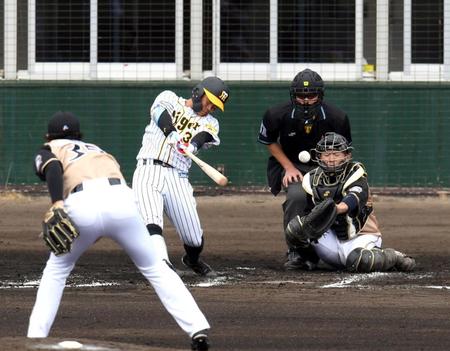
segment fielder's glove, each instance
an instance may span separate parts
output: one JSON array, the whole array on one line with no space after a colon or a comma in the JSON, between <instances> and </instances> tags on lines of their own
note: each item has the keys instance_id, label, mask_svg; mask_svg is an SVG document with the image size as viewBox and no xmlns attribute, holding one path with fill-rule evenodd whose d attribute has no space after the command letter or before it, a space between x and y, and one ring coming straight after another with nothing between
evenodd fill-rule
<instances>
[{"instance_id":1,"label":"fielder's glove","mask_svg":"<svg viewBox=\"0 0 450 351\"><path fill-rule=\"evenodd\" d=\"M337 209L334 200L328 198L318 204L312 209L310 213L302 217L303 229L308 238L312 240L317 240L332 226L336 219L337 215Z\"/></svg>"},{"instance_id":2,"label":"fielder's glove","mask_svg":"<svg viewBox=\"0 0 450 351\"><path fill-rule=\"evenodd\" d=\"M298 215L293 218L288 224L285 231L286 240L291 246L300 248L309 247L310 242L318 239L332 226L336 219L337 213L336 205L332 199L326 199L315 206L309 214L301 217Z\"/></svg>"},{"instance_id":3,"label":"fielder's glove","mask_svg":"<svg viewBox=\"0 0 450 351\"><path fill-rule=\"evenodd\" d=\"M64 209L60 207L51 207L46 214L42 224L43 228L43 232L42 235L45 243L55 255L59 255L70 252L72 241L80 235L78 230Z\"/></svg>"}]
</instances>

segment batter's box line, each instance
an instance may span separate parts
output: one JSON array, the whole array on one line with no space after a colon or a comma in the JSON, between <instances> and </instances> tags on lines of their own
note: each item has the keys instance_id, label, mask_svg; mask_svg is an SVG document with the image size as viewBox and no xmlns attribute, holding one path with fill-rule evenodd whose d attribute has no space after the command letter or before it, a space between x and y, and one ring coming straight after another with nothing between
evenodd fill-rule
<instances>
[{"instance_id":1,"label":"batter's box line","mask_svg":"<svg viewBox=\"0 0 450 351\"><path fill-rule=\"evenodd\" d=\"M365 283L383 278L389 278L397 276L400 274L404 275L403 273L397 272L371 272L373 273L361 274L355 274L345 278L335 283L328 284L320 286L323 288L336 288L359 287L370 287L370 285L361 285ZM418 280L432 277L432 274L412 275L410 274L406 277L410 280ZM357 286L353 284L358 283Z\"/></svg>"}]
</instances>

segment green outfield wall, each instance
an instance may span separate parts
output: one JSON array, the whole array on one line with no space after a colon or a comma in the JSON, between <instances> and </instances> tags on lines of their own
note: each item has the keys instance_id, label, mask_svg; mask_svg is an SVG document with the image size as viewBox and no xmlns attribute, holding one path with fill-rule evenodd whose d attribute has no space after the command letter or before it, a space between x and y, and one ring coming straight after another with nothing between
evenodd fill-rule
<instances>
[{"instance_id":1,"label":"green outfield wall","mask_svg":"<svg viewBox=\"0 0 450 351\"><path fill-rule=\"evenodd\" d=\"M137 152L140 146L143 131L148 119L148 111L152 101L161 90L170 89L183 96L189 96L192 83L184 82L121 83L77 82L11 82L2 81L0 87L0 186L15 184L31 184L39 181L33 172L33 156L43 141L48 118L57 110L72 111L80 117L85 140L95 143L115 155L121 165L127 180L131 182ZM365 163L371 185L381 187L450 187L450 155L447 148L450 143L450 84L386 83L365 82L327 84L325 98L347 111L351 121L356 158ZM266 185L265 169L268 154L265 146L256 142L261 119L266 108L281 101L289 99L288 82L229 82L231 93L224 114L219 111L221 146L201 153L201 158L213 165L223 168L232 185L241 187ZM194 164L191 174L191 180L194 185L214 185Z\"/></svg>"}]
</instances>

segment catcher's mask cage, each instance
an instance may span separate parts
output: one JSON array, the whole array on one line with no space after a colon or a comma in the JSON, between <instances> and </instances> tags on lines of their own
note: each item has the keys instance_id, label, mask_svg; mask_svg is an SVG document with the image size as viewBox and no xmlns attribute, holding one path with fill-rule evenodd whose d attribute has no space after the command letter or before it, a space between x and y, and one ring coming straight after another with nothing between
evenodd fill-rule
<instances>
[{"instance_id":1,"label":"catcher's mask cage","mask_svg":"<svg viewBox=\"0 0 450 351\"><path fill-rule=\"evenodd\" d=\"M221 79L217 77L207 77L202 81L195 86L192 91L193 109L196 112L200 112L202 109L201 97L205 94L211 102L222 111L224 111L224 103L228 100L229 94L229 90L225 83Z\"/></svg>"},{"instance_id":2,"label":"catcher's mask cage","mask_svg":"<svg viewBox=\"0 0 450 351\"><path fill-rule=\"evenodd\" d=\"M292 103L295 108L295 117L305 120L306 123L319 113L324 94L324 82L319 74L309 69L305 69L297 74L292 81L290 89L290 95ZM297 101L296 97L313 97L317 95L319 100L313 104L301 104Z\"/></svg>"},{"instance_id":3,"label":"catcher's mask cage","mask_svg":"<svg viewBox=\"0 0 450 351\"><path fill-rule=\"evenodd\" d=\"M338 177L342 174L345 169L347 165L351 160L351 153L353 149L349 144L346 138L338 133L332 132L327 132L321 139L317 144L315 149L311 150L312 158L314 162L318 163L319 167L324 171L326 175ZM320 158L323 153L329 153L331 152L342 152L347 156L338 164L330 165L326 163Z\"/></svg>"}]
</instances>

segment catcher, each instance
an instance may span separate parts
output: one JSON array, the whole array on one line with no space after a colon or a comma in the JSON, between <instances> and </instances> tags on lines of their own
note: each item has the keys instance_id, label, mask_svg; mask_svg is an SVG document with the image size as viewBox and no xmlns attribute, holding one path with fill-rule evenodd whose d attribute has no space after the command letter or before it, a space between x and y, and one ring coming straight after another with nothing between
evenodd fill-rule
<instances>
[{"instance_id":1,"label":"catcher","mask_svg":"<svg viewBox=\"0 0 450 351\"><path fill-rule=\"evenodd\" d=\"M35 303L30 318L27 336L31 338L44 338L48 336L59 306L67 278L81 255L101 237L108 237L124 248L139 270L154 288L161 302L178 324L191 338L191 350L207 350L209 346L207 332L209 324L190 293L169 262L161 256L152 243L135 203L133 193L126 183L115 158L95 145L81 141L81 134L78 118L69 112L57 112L48 123L47 141L35 156L35 171L41 180L46 181L52 204L43 221L43 239L51 252L42 276Z\"/></svg>"},{"instance_id":2,"label":"catcher","mask_svg":"<svg viewBox=\"0 0 450 351\"><path fill-rule=\"evenodd\" d=\"M415 266L415 260L394 249L389 248L381 249L382 239L376 218L373 211L366 171L361 163L352 161L352 149L344 137L336 133L329 132L317 143L316 148L312 150L313 159L319 166L306 174L302 182L302 186L308 195L308 210L305 216L297 216L289 222L285 232L287 242L294 247L303 248L313 247L321 260L335 269L346 269L353 272L366 272L395 270L402 271L412 271ZM318 260L305 265L305 269L313 269L317 267Z\"/></svg>"}]
</instances>

